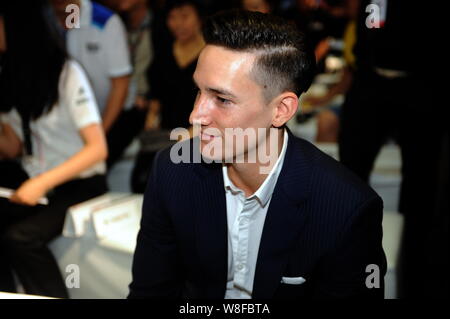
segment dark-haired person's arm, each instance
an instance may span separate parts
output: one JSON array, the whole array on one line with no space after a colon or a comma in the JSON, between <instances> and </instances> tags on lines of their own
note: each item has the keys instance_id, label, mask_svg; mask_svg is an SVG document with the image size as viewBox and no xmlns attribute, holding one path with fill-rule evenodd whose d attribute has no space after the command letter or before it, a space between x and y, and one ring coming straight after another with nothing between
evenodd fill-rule
<instances>
[{"instance_id":1,"label":"dark-haired person's arm","mask_svg":"<svg viewBox=\"0 0 450 319\"><path fill-rule=\"evenodd\" d=\"M105 54L104 58L111 85L108 97L105 106L101 105L100 108L103 109L102 119L103 127L106 133L108 132L122 111L127 97L130 78L133 70L130 60L126 31L122 21L115 13L105 25L102 37L103 44L105 48L104 52Z\"/></svg>"},{"instance_id":2,"label":"dark-haired person's arm","mask_svg":"<svg viewBox=\"0 0 450 319\"><path fill-rule=\"evenodd\" d=\"M29 179L20 186L13 195L10 200L15 203L33 206L37 204L38 200L43 196L51 189L72 179L85 170L97 163L105 160L107 156L107 150L105 138L100 124L91 124L80 129L79 132L84 142L84 146L81 150L66 161L52 169L37 176Z\"/></svg>"},{"instance_id":3,"label":"dark-haired person's arm","mask_svg":"<svg viewBox=\"0 0 450 319\"><path fill-rule=\"evenodd\" d=\"M145 130L159 129L158 128L158 121L160 112L161 104L160 106L160 101L155 99L151 99L149 103L149 108L146 119L145 126Z\"/></svg>"},{"instance_id":4,"label":"dark-haired person's arm","mask_svg":"<svg viewBox=\"0 0 450 319\"><path fill-rule=\"evenodd\" d=\"M176 241L175 232L168 213L165 209L161 202L161 185L160 177L161 169L158 165L159 154L157 154L154 163L147 188L145 192L142 213L141 227L138 236L136 249L134 255L132 270L132 281L129 287L130 291L128 298L180 298L183 281L179 258L178 249Z\"/></svg>"},{"instance_id":5,"label":"dark-haired person's arm","mask_svg":"<svg viewBox=\"0 0 450 319\"><path fill-rule=\"evenodd\" d=\"M122 111L124 106L125 101L128 93L129 82L131 77L127 75L128 76L124 76L113 78L111 78L111 84L110 95L109 93L107 104L104 111L102 115L102 119L103 127L106 133L108 132Z\"/></svg>"},{"instance_id":6,"label":"dark-haired person's arm","mask_svg":"<svg viewBox=\"0 0 450 319\"><path fill-rule=\"evenodd\" d=\"M19 137L15 133L13 129L7 124L0 122L0 159L3 158L13 159L19 156L21 152L22 148L22 143Z\"/></svg>"},{"instance_id":7,"label":"dark-haired person's arm","mask_svg":"<svg viewBox=\"0 0 450 319\"><path fill-rule=\"evenodd\" d=\"M382 228L383 206L382 200L377 196L368 200L358 207L355 212L347 222L341 233L341 237L336 243L335 249L332 250L329 255L324 257L319 272L319 279L315 288L313 298L322 299L384 299L384 278L387 268L386 258L382 246ZM371 286L376 284L379 283L378 288Z\"/></svg>"}]
</instances>

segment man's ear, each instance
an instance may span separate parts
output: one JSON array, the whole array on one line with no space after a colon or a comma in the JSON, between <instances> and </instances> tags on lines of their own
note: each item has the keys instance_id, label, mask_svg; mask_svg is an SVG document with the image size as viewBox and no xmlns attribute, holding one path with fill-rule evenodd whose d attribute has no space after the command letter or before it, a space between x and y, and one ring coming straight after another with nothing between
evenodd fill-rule
<instances>
[{"instance_id":1,"label":"man's ear","mask_svg":"<svg viewBox=\"0 0 450 319\"><path fill-rule=\"evenodd\" d=\"M273 100L274 106L274 112L272 122L273 127L281 127L287 122L297 113L298 107L298 98L296 94L292 92L284 92L277 97Z\"/></svg>"}]
</instances>

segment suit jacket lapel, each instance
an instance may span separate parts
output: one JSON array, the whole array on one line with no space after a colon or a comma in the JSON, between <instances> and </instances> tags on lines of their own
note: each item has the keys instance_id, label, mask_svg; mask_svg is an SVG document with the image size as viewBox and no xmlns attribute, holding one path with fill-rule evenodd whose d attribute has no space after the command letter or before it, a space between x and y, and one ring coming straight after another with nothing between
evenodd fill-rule
<instances>
[{"instance_id":1,"label":"suit jacket lapel","mask_svg":"<svg viewBox=\"0 0 450 319\"><path fill-rule=\"evenodd\" d=\"M225 294L228 268L228 253L226 204L226 200L221 167L221 164L197 165L195 169L199 177L194 187L194 200L196 236L197 251L204 269L202 269L209 281L208 286L212 290L207 292L207 298L223 298Z\"/></svg>"},{"instance_id":2,"label":"suit jacket lapel","mask_svg":"<svg viewBox=\"0 0 450 319\"><path fill-rule=\"evenodd\" d=\"M311 169L310 165L310 161L301 149L297 139L288 131L289 137L284 163L275 188L266 217L259 249L254 281L252 298L272 298L280 282L284 270L286 266L296 238L301 231L302 227L306 224L307 216L302 209L302 206L308 196L308 187Z\"/></svg>"},{"instance_id":3,"label":"suit jacket lapel","mask_svg":"<svg viewBox=\"0 0 450 319\"><path fill-rule=\"evenodd\" d=\"M260 244L254 281L253 298L272 298L280 282L283 271L289 259L289 254L297 236L306 223L307 217L302 210L302 206L308 196L308 187L312 161L302 150L297 138L288 130L289 138L284 163L273 194L267 214ZM220 164L203 164L194 166L198 179L193 186L195 190L193 197L196 220L195 221L197 250L207 278L214 282L207 294L209 298L223 298L225 293L228 269L228 235L226 209L226 199L221 168Z\"/></svg>"}]
</instances>

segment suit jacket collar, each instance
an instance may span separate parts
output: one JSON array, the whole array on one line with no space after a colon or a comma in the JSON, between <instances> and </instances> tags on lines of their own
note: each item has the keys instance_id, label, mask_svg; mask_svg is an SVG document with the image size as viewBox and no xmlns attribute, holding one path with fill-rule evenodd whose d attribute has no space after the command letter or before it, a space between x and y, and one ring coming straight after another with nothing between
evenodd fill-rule
<instances>
[{"instance_id":1,"label":"suit jacket collar","mask_svg":"<svg viewBox=\"0 0 450 319\"><path fill-rule=\"evenodd\" d=\"M302 151L301 142L287 128L289 136L284 164L275 187L267 214L260 244L252 294L253 298L272 298L279 284L285 267L288 261L291 248L306 221L306 217L301 208L309 193L309 184L311 168L311 162L306 153ZM201 261L205 267L204 271L207 278L215 283L206 297L217 298L223 298L225 294L228 266L228 243L226 205L226 201L221 164L208 164L202 163L195 165L194 169L198 177L193 194L194 206L196 219L195 224L196 230L197 246Z\"/></svg>"},{"instance_id":2,"label":"suit jacket collar","mask_svg":"<svg viewBox=\"0 0 450 319\"><path fill-rule=\"evenodd\" d=\"M309 184L311 172L311 161L307 156L305 152L302 152L300 140L297 138L288 130L289 138L288 146L284 163L273 194L267 214L261 239L256 266L252 298L272 298L276 290L280 283L283 273L289 260L289 254L307 220L307 216L302 209L303 204L309 195Z\"/></svg>"},{"instance_id":3,"label":"suit jacket collar","mask_svg":"<svg viewBox=\"0 0 450 319\"><path fill-rule=\"evenodd\" d=\"M200 262L205 268L201 269L203 276L208 282L207 286L209 290L202 293L204 298L223 299L225 295L228 267L228 248L226 202L224 186L222 174L222 164L216 163L207 164L203 162L194 166L194 170L198 178L193 182L192 189L195 221L196 249L199 255ZM194 141L194 148L196 144Z\"/></svg>"}]
</instances>

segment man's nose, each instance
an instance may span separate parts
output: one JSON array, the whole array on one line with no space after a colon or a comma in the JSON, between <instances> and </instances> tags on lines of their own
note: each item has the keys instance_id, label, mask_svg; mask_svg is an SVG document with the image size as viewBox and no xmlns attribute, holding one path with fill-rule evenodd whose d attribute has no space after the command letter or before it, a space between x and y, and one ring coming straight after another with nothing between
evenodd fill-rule
<instances>
[{"instance_id":1,"label":"man's nose","mask_svg":"<svg viewBox=\"0 0 450 319\"><path fill-rule=\"evenodd\" d=\"M190 115L189 121L193 126L194 124L201 125L209 125L211 121L209 103L207 98L203 96L199 93L199 94L194 104L194 107Z\"/></svg>"}]
</instances>

